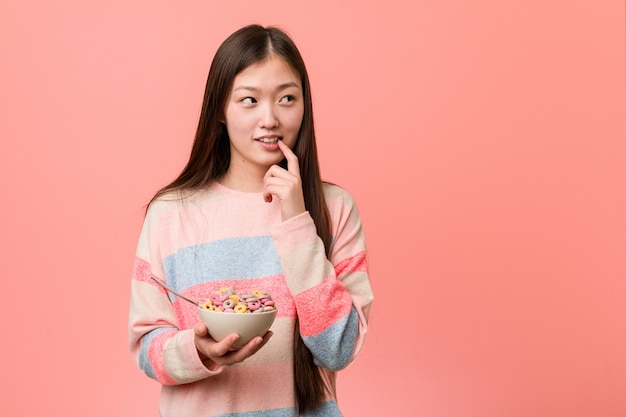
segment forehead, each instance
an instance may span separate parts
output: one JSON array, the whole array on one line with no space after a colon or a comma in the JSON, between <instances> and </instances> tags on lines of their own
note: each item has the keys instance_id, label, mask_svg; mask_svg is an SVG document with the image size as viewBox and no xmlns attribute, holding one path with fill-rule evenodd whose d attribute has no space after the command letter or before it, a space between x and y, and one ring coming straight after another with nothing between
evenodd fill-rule
<instances>
[{"instance_id":1,"label":"forehead","mask_svg":"<svg viewBox=\"0 0 626 417\"><path fill-rule=\"evenodd\" d=\"M294 82L301 88L300 77L296 70L282 57L275 55L271 55L262 61L253 64L247 67L237 74L233 82L233 88L239 85L262 86L266 85L271 86L274 84L279 85L288 82Z\"/></svg>"}]
</instances>

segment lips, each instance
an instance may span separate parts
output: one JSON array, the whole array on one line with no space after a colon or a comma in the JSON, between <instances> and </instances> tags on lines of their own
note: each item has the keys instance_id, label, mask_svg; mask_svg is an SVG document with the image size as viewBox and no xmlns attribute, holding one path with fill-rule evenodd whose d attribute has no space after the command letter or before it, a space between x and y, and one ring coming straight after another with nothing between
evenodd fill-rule
<instances>
[{"instance_id":1,"label":"lips","mask_svg":"<svg viewBox=\"0 0 626 417\"><path fill-rule=\"evenodd\" d=\"M256 139L254 140L267 144L276 144L281 138L282 137L276 136L265 136Z\"/></svg>"}]
</instances>

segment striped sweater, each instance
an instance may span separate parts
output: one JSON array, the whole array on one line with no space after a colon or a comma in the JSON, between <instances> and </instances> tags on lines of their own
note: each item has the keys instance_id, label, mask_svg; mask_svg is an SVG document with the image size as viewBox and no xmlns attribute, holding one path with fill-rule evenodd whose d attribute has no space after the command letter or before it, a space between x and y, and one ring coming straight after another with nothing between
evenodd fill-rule
<instances>
[{"instance_id":1,"label":"striped sweater","mask_svg":"<svg viewBox=\"0 0 626 417\"><path fill-rule=\"evenodd\" d=\"M293 338L296 312L300 323L299 331L331 387L327 400L312 416L341 416L335 394L335 373L352 362L361 349L367 329L368 316L373 296L368 279L365 245L361 222L356 205L348 193L336 185L324 184L324 190L332 222L333 245L329 262L309 212L281 222L280 201L266 203L261 194L239 192L215 183L211 187L182 199L162 197L150 205L140 234L131 284L131 296L129 316L129 345L138 367L150 377L161 383L160 416L281 417L298 416L293 385ZM264 347L241 363L209 370L201 362L194 344L193 326L200 320L194 306L166 292L151 280L151 275L164 280L169 286L193 299L203 300L219 288L232 286L243 292L259 288L271 294L278 308L278 315L271 329L274 335Z\"/></svg>"}]
</instances>

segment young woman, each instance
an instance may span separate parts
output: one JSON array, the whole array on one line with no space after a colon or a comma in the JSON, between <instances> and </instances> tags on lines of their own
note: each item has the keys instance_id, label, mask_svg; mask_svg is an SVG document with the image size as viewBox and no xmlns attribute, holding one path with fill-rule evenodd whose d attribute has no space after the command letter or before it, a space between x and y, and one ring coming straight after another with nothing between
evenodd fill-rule
<instances>
[{"instance_id":1,"label":"young woman","mask_svg":"<svg viewBox=\"0 0 626 417\"><path fill-rule=\"evenodd\" d=\"M200 118L189 161L177 179L159 191L149 203L139 240L133 273L129 319L130 348L139 368L162 384L159 416L341 416L336 399L336 372L352 362L362 347L373 297L368 278L364 238L358 210L351 196L340 187L321 181L314 133L310 85L302 57L291 39L279 29L254 25L237 30L220 45L210 69ZM165 292L151 277L163 280L172 288L198 300L207 299L216 289L233 286L242 292L260 288L273 296L279 313L270 331L236 350L232 348L238 337L235 333L218 343L210 337L194 306Z\"/></svg>"}]
</instances>

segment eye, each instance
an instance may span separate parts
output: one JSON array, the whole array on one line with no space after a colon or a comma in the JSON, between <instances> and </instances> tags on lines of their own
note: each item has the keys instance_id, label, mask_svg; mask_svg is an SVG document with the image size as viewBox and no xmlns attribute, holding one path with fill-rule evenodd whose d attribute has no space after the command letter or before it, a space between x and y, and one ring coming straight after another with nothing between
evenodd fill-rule
<instances>
[{"instance_id":1,"label":"eye","mask_svg":"<svg viewBox=\"0 0 626 417\"><path fill-rule=\"evenodd\" d=\"M244 104L253 104L257 102L255 98L251 97L246 97L241 100Z\"/></svg>"},{"instance_id":2,"label":"eye","mask_svg":"<svg viewBox=\"0 0 626 417\"><path fill-rule=\"evenodd\" d=\"M291 95L286 95L280 99L280 102L285 103L293 102L295 100L295 96Z\"/></svg>"}]
</instances>

